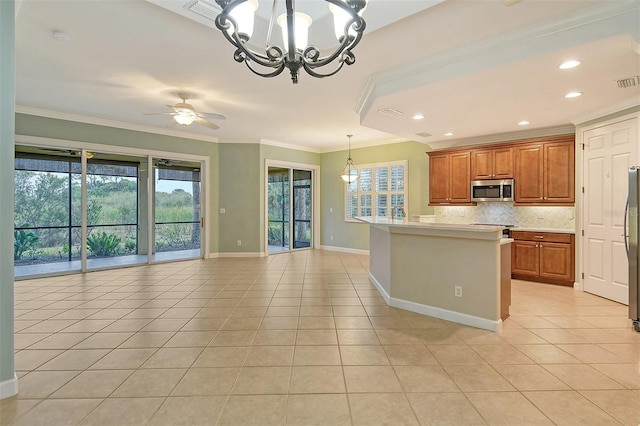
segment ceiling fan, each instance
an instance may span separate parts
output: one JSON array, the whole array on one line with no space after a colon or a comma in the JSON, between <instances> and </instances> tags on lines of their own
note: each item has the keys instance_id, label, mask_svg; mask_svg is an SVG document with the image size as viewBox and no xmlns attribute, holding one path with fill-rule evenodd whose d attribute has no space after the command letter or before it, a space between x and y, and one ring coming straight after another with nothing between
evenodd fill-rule
<instances>
[{"instance_id":1,"label":"ceiling fan","mask_svg":"<svg viewBox=\"0 0 640 426\"><path fill-rule=\"evenodd\" d=\"M186 102L190 97L190 95L186 93L178 93L178 97L183 101L172 105L166 105L173 110L173 112L159 113L149 113L144 115L170 115L179 125L188 126L194 122L214 130L218 129L220 127L204 118L207 117L213 119L225 119L226 117L220 114L196 112L194 107Z\"/></svg>"},{"instance_id":2,"label":"ceiling fan","mask_svg":"<svg viewBox=\"0 0 640 426\"><path fill-rule=\"evenodd\" d=\"M79 150L68 149L46 148L39 148L39 151L45 151L52 152L69 155L69 156L74 157L80 157L82 153L82 151L78 149ZM87 159L91 159L95 156L94 152L90 151L87 151L86 155Z\"/></svg>"}]
</instances>

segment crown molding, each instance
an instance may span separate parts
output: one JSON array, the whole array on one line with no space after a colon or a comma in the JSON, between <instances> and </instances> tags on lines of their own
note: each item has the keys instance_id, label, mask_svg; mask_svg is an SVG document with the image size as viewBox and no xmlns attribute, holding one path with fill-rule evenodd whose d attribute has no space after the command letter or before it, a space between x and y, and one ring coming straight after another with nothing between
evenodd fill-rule
<instances>
[{"instance_id":1,"label":"crown molding","mask_svg":"<svg viewBox=\"0 0 640 426\"><path fill-rule=\"evenodd\" d=\"M637 96L633 96L619 103L607 107L576 118L572 120L572 123L577 126L602 117L635 107L640 108L640 101Z\"/></svg>"},{"instance_id":2,"label":"crown molding","mask_svg":"<svg viewBox=\"0 0 640 426\"><path fill-rule=\"evenodd\" d=\"M298 145L290 143L267 139L259 138L236 139L230 138L220 139L217 143L224 144L253 144L271 146L288 149L294 150L314 153L318 154L322 152L320 150L306 146Z\"/></svg>"},{"instance_id":3,"label":"crown molding","mask_svg":"<svg viewBox=\"0 0 640 426\"><path fill-rule=\"evenodd\" d=\"M533 129L529 130L485 135L476 137L460 139L456 139L433 142L428 145L434 150L471 146L492 144L497 143L505 143L517 140L541 138L545 137L571 134L575 134L575 126L571 125L561 126Z\"/></svg>"},{"instance_id":4,"label":"crown molding","mask_svg":"<svg viewBox=\"0 0 640 426\"><path fill-rule=\"evenodd\" d=\"M621 0L604 2L539 23L463 46L445 51L399 67L373 75L369 78L355 107L355 111L360 115L362 121L378 97L408 90L497 65L512 62L541 53L552 45L554 49L580 41L589 40L607 33L612 35L629 32L637 39L639 35L637 28L637 15L640 8L640 3L635 0ZM607 20L614 20L612 24L605 25ZM528 43L527 49L521 47Z\"/></svg>"},{"instance_id":5,"label":"crown molding","mask_svg":"<svg viewBox=\"0 0 640 426\"><path fill-rule=\"evenodd\" d=\"M261 139L260 141L261 145L265 145L294 150L307 152L319 154L323 152L319 149L306 146L298 145L279 141L267 139Z\"/></svg>"},{"instance_id":6,"label":"crown molding","mask_svg":"<svg viewBox=\"0 0 640 426\"><path fill-rule=\"evenodd\" d=\"M413 140L405 138L395 138L391 140L388 139L356 143L352 142L351 147L352 150L356 149L367 148L386 145L391 145L409 142L419 143L424 145L429 146L427 143ZM340 144L327 147L320 152L323 153L328 153L335 152L348 151L345 143Z\"/></svg>"},{"instance_id":7,"label":"crown molding","mask_svg":"<svg viewBox=\"0 0 640 426\"><path fill-rule=\"evenodd\" d=\"M124 122L82 115L18 105L15 106L16 113L75 122L109 127L128 130L162 135L205 142L209 142L218 143L218 137L214 137L203 135L198 135L171 129L163 129L155 127Z\"/></svg>"}]
</instances>

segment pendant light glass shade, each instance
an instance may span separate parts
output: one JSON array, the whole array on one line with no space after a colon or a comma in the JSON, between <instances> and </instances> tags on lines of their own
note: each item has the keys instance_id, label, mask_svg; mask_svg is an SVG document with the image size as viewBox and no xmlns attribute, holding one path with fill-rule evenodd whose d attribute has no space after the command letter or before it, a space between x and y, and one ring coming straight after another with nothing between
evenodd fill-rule
<instances>
[{"instance_id":1,"label":"pendant light glass shade","mask_svg":"<svg viewBox=\"0 0 640 426\"><path fill-rule=\"evenodd\" d=\"M296 50L305 50L308 44L308 32L313 20L309 15L299 12L294 12L294 39ZM277 19L277 24L281 27L285 51L288 51L288 36L287 15L282 13Z\"/></svg>"},{"instance_id":2,"label":"pendant light glass shade","mask_svg":"<svg viewBox=\"0 0 640 426\"><path fill-rule=\"evenodd\" d=\"M343 170L340 176L342 180L348 183L355 182L358 178L358 173L351 159L348 159L347 164Z\"/></svg>"},{"instance_id":3,"label":"pendant light glass shade","mask_svg":"<svg viewBox=\"0 0 640 426\"><path fill-rule=\"evenodd\" d=\"M358 173L351 156L351 137L354 135L346 135L349 139L349 147L348 156L346 164L341 173L340 176L344 182L348 183L352 183L358 179Z\"/></svg>"}]
</instances>

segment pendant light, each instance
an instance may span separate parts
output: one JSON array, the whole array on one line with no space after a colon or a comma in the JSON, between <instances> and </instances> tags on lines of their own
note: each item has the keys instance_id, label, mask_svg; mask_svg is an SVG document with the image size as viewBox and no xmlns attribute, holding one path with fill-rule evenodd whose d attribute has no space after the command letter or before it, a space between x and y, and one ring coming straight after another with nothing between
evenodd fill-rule
<instances>
[{"instance_id":1,"label":"pendant light","mask_svg":"<svg viewBox=\"0 0 640 426\"><path fill-rule=\"evenodd\" d=\"M358 173L351 156L351 137L354 135L348 134L347 136L349 140L349 145L348 156L346 164L340 176L342 180L348 183L352 183L358 179Z\"/></svg>"}]
</instances>

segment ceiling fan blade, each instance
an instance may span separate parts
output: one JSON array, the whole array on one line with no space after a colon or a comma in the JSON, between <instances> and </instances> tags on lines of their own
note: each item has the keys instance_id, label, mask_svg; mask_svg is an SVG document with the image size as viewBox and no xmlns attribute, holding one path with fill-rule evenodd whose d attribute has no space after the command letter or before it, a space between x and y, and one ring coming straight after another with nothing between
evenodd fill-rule
<instances>
[{"instance_id":1,"label":"ceiling fan blade","mask_svg":"<svg viewBox=\"0 0 640 426\"><path fill-rule=\"evenodd\" d=\"M204 119L204 118L199 117L194 121L197 123L204 126L212 129L215 130L219 129L219 126Z\"/></svg>"},{"instance_id":2,"label":"ceiling fan blade","mask_svg":"<svg viewBox=\"0 0 640 426\"><path fill-rule=\"evenodd\" d=\"M175 115L175 112L164 112L162 113L145 113L142 115Z\"/></svg>"},{"instance_id":3,"label":"ceiling fan blade","mask_svg":"<svg viewBox=\"0 0 640 426\"><path fill-rule=\"evenodd\" d=\"M211 113L201 112L196 113L201 116L210 118L215 119L225 120L226 118L225 116L221 114Z\"/></svg>"}]
</instances>

